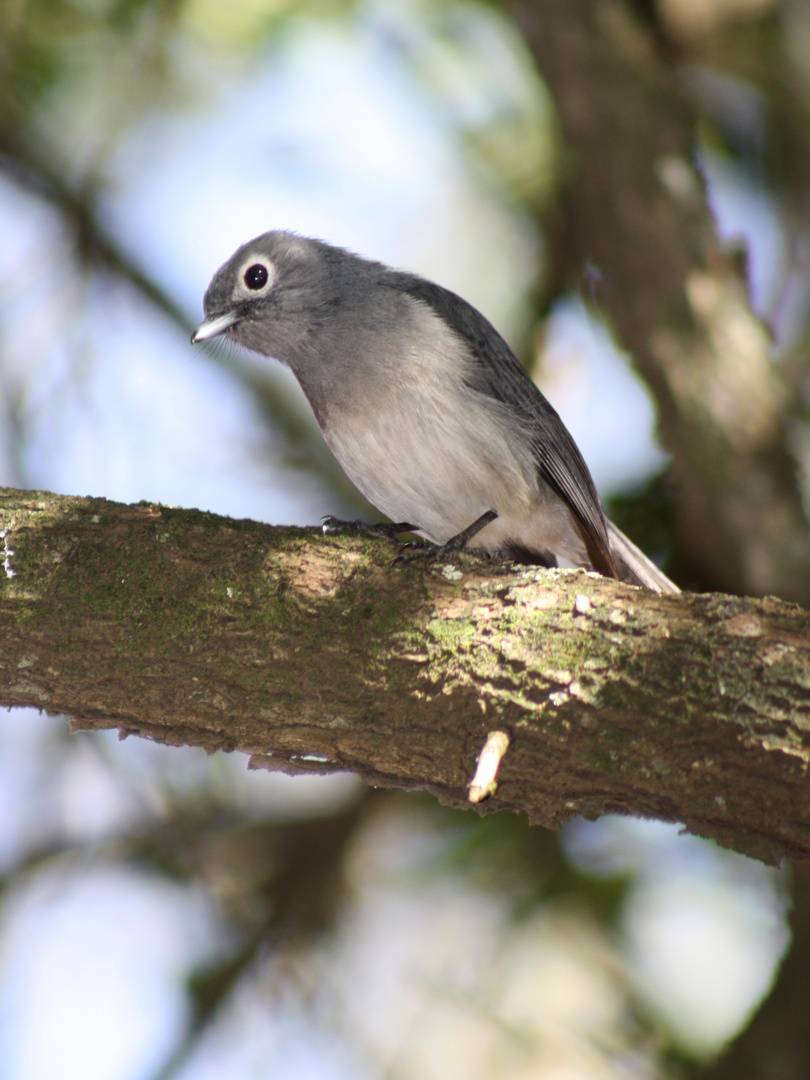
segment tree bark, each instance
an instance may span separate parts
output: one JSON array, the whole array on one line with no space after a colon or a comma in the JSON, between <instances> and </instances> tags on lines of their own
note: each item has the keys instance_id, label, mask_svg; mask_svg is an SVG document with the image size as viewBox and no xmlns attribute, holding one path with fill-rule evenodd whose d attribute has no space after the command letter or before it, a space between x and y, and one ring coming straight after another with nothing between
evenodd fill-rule
<instances>
[{"instance_id":1,"label":"tree bark","mask_svg":"<svg viewBox=\"0 0 810 1080\"><path fill-rule=\"evenodd\" d=\"M477 756L491 731L504 731L511 740L500 767L498 791L480 809L525 811L531 821L552 827L573 816L617 812L681 821L689 830L765 860L810 856L810 614L791 603L716 595L660 596L580 571L527 570L465 553L454 569L422 562L390 568L394 547L382 541L322 537L317 529L276 528L188 510L0 489L0 703L66 713L75 729L112 728L169 743L248 752L253 766L296 772L354 771L372 785L428 789L449 806L465 807Z\"/></svg>"}]
</instances>

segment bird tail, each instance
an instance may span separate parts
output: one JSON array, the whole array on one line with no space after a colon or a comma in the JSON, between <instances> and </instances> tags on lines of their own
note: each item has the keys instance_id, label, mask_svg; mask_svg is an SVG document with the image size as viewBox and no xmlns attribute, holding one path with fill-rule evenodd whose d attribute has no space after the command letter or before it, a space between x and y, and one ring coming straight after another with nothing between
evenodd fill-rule
<instances>
[{"instance_id":1,"label":"bird tail","mask_svg":"<svg viewBox=\"0 0 810 1080\"><path fill-rule=\"evenodd\" d=\"M610 549L617 567L620 580L645 587L659 593L679 594L681 590L634 544L624 535L612 521L607 520Z\"/></svg>"}]
</instances>

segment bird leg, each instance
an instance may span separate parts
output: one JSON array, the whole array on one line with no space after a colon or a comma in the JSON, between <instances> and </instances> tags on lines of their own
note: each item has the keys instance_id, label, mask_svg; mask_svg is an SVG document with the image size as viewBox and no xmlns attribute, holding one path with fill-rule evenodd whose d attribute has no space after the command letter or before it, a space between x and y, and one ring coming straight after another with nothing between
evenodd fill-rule
<instances>
[{"instance_id":1,"label":"bird leg","mask_svg":"<svg viewBox=\"0 0 810 1080\"><path fill-rule=\"evenodd\" d=\"M452 537L444 545L430 544L406 544L392 563L392 566L399 562L409 562L421 558L440 559L452 557L465 547L467 543L471 539L493 520L498 517L498 513L490 509L460 532Z\"/></svg>"}]
</instances>

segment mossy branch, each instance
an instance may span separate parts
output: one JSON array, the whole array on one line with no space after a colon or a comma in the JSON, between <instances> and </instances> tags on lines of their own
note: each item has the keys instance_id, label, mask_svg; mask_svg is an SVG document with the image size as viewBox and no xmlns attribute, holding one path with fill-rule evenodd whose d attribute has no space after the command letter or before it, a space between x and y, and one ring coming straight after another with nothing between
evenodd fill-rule
<instances>
[{"instance_id":1,"label":"mossy branch","mask_svg":"<svg viewBox=\"0 0 810 1080\"><path fill-rule=\"evenodd\" d=\"M532 821L551 827L570 817L615 811L684 822L689 830L765 860L810 856L810 614L791 603L716 595L659 596L578 571L523 570L466 554L455 569L425 564L389 567L394 548L382 541L322 537L317 529L276 528L190 510L0 489L0 703L66 713L74 728L114 728L169 743L251 753L251 765L297 772L352 770L374 785L429 789L444 803L465 807L477 757L491 731L510 737L494 793L478 810L524 810Z\"/></svg>"}]
</instances>

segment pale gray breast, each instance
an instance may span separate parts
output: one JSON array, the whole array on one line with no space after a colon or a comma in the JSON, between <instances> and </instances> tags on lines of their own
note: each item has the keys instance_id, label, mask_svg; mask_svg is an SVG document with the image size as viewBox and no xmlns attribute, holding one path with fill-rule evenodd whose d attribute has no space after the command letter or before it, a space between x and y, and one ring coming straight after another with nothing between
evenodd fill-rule
<instances>
[{"instance_id":1,"label":"pale gray breast","mask_svg":"<svg viewBox=\"0 0 810 1080\"><path fill-rule=\"evenodd\" d=\"M358 352L342 374L333 368L332 381L339 378L341 387L320 385L314 392L322 401L313 403L325 438L351 480L372 504L394 520L409 520L421 525L425 536L442 543L491 508L504 516L527 517L538 498L537 477L528 438L507 406L470 388L465 381L465 368L471 363L461 340L429 307L400 292L395 326L388 332L391 311L382 310L377 324L351 336ZM305 386L311 400L314 388Z\"/></svg>"}]
</instances>

